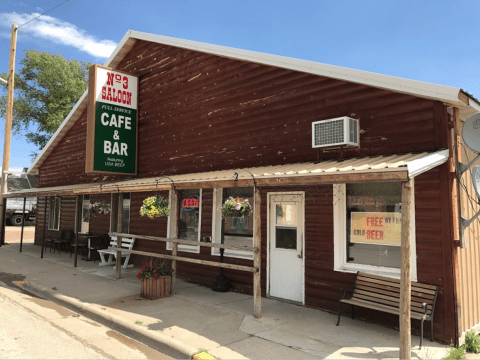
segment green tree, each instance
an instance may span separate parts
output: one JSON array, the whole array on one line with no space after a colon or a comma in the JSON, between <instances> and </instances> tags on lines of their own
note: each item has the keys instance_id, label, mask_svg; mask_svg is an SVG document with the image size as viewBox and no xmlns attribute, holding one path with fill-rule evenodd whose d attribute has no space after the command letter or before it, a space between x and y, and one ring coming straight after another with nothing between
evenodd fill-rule
<instances>
[{"instance_id":1,"label":"green tree","mask_svg":"<svg viewBox=\"0 0 480 360\"><path fill-rule=\"evenodd\" d=\"M19 134L24 133L28 141L36 145L40 151L43 148L84 92L88 87L88 69L93 64L74 60L67 60L60 55L56 55L45 52L40 52L33 50L27 50L20 62L21 68L15 76L15 84L14 107L12 122L12 134ZM0 97L0 116L4 118L6 111L6 94ZM6 79L8 75L4 73L0 76Z\"/></svg>"}]
</instances>

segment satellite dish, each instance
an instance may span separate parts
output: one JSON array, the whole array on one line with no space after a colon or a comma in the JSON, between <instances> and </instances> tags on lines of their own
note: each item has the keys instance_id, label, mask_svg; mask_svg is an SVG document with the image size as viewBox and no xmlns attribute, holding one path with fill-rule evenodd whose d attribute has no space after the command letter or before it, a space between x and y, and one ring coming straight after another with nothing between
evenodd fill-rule
<instances>
[{"instance_id":1,"label":"satellite dish","mask_svg":"<svg viewBox=\"0 0 480 360\"><path fill-rule=\"evenodd\" d=\"M475 152L480 153L480 113L477 113L466 120L463 126L462 132L462 136L465 143L469 148Z\"/></svg>"},{"instance_id":2,"label":"satellite dish","mask_svg":"<svg viewBox=\"0 0 480 360\"><path fill-rule=\"evenodd\" d=\"M480 166L476 166L472 168L471 175L473 185L478 197L480 198Z\"/></svg>"}]
</instances>

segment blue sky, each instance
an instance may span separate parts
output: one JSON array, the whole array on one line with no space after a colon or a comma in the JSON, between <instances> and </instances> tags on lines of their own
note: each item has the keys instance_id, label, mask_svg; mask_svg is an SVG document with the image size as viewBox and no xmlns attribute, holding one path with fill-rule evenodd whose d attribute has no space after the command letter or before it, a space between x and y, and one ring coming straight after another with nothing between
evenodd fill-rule
<instances>
[{"instance_id":1,"label":"blue sky","mask_svg":"<svg viewBox=\"0 0 480 360\"><path fill-rule=\"evenodd\" d=\"M163 35L308 60L462 88L480 98L479 35L480 1L369 1L275 0L239 1L220 0L186 1L158 0L152 1L71 0L18 30L16 68L26 49L58 53L66 58L103 64L111 51L129 29ZM58 5L62 0L15 1L3 0L0 4L0 72L7 72L12 22L22 23ZM17 135L12 138L10 168L20 168L31 164L29 154L37 149L25 141L24 137ZM4 119L0 119L0 152L3 148Z\"/></svg>"}]
</instances>

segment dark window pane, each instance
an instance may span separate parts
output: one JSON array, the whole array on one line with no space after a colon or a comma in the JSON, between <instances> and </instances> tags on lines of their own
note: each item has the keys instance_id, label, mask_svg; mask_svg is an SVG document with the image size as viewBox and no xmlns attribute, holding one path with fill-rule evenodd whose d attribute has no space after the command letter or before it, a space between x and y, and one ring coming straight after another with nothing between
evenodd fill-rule
<instances>
[{"instance_id":1,"label":"dark window pane","mask_svg":"<svg viewBox=\"0 0 480 360\"><path fill-rule=\"evenodd\" d=\"M376 266L396 268L400 268L401 264L401 247L395 246L360 244L351 244L349 247L349 261L355 263Z\"/></svg>"},{"instance_id":2,"label":"dark window pane","mask_svg":"<svg viewBox=\"0 0 480 360\"><path fill-rule=\"evenodd\" d=\"M276 231L276 248L288 249L292 249L296 250L297 246L297 231L296 229L286 228L278 228L277 226Z\"/></svg>"}]
</instances>

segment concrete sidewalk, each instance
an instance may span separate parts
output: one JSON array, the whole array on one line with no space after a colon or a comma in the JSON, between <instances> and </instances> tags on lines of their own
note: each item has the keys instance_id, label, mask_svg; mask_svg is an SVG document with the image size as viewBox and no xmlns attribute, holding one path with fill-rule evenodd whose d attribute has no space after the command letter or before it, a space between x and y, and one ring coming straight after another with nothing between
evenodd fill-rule
<instances>
[{"instance_id":1,"label":"concrete sidewalk","mask_svg":"<svg viewBox=\"0 0 480 360\"><path fill-rule=\"evenodd\" d=\"M303 359L398 358L399 332L394 330L344 317L339 327L335 326L336 316L326 312L269 299L262 298L262 319L253 319L253 297L233 292L217 293L208 288L178 280L177 295L153 301L140 298L140 282L136 277L137 269L122 270L122 279L116 280L113 268L98 267L98 263L79 261L77 269L73 267L73 261L68 254L46 253L44 259L40 259L40 247L27 242L22 253L18 253L18 244L7 245L0 248L0 272L16 275L25 289L41 297L55 301L70 309L122 332L161 351L171 349L187 358L204 349L214 356L224 359L262 358L269 359ZM419 338L414 336L412 340L413 350L411 355L417 358L437 359L445 356L449 347L424 340L424 347L419 351Z\"/></svg>"}]
</instances>

